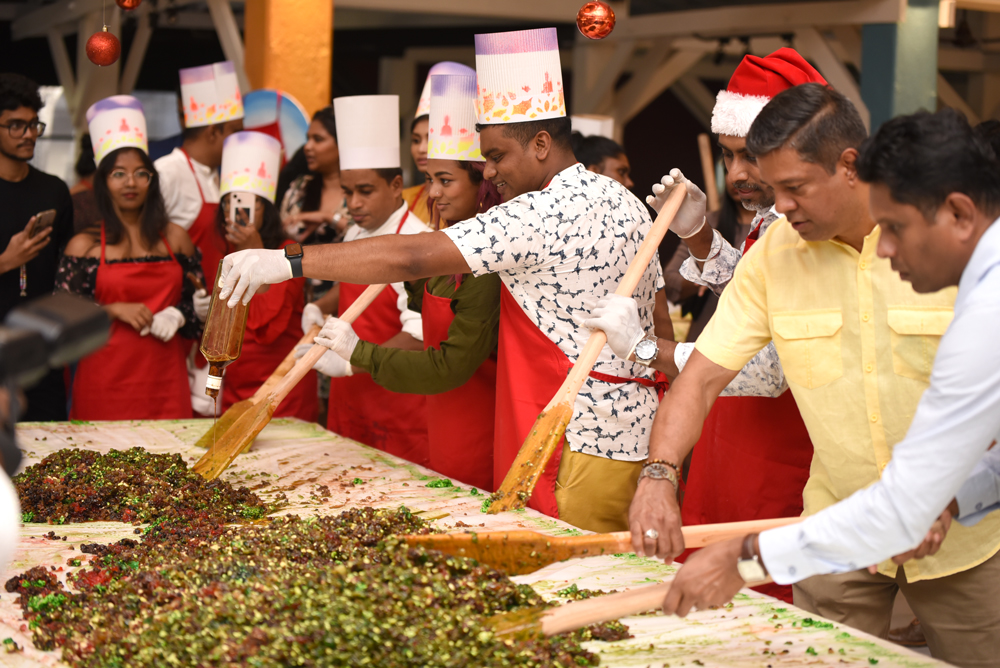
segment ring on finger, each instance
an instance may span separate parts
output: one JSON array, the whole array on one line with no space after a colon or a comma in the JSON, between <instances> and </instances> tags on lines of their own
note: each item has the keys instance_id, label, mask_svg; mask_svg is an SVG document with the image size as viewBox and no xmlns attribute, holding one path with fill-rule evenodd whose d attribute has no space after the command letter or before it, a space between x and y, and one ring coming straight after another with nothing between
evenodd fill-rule
<instances>
[{"instance_id":1,"label":"ring on finger","mask_svg":"<svg viewBox=\"0 0 1000 668\"><path fill-rule=\"evenodd\" d=\"M650 528L644 532L644 536L654 541L658 539L659 534L657 530Z\"/></svg>"}]
</instances>

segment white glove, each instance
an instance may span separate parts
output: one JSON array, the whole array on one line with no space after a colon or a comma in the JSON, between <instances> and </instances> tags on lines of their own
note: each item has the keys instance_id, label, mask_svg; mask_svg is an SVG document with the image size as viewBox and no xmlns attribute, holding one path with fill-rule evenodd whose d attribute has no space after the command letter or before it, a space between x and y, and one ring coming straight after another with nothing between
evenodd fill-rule
<instances>
[{"instance_id":1,"label":"white glove","mask_svg":"<svg viewBox=\"0 0 1000 668\"><path fill-rule=\"evenodd\" d=\"M346 360L350 359L360 340L349 323L335 317L330 317L325 323L319 334L315 337L315 343L325 346Z\"/></svg>"},{"instance_id":2,"label":"white glove","mask_svg":"<svg viewBox=\"0 0 1000 668\"><path fill-rule=\"evenodd\" d=\"M610 293L598 300L597 305L592 312L592 317L584 321L583 325L593 330L603 330L607 336L609 346L617 357L627 361L638 342L642 340L645 334L640 322L636 301L632 298Z\"/></svg>"},{"instance_id":3,"label":"white glove","mask_svg":"<svg viewBox=\"0 0 1000 668\"><path fill-rule=\"evenodd\" d=\"M707 198L700 188L684 176L680 170L675 168L670 171L669 175L663 176L660 183L654 184L652 188L653 195L647 197L645 202L658 212L666 202L675 187L680 186L686 187L687 194L669 229L683 239L691 237L698 233L705 224L706 206Z\"/></svg>"},{"instance_id":4,"label":"white glove","mask_svg":"<svg viewBox=\"0 0 1000 668\"><path fill-rule=\"evenodd\" d=\"M155 314L154 314L150 328L150 333L156 338L164 342L170 341L181 327L185 324L186 320L184 316L176 307L170 306Z\"/></svg>"},{"instance_id":5,"label":"white glove","mask_svg":"<svg viewBox=\"0 0 1000 668\"><path fill-rule=\"evenodd\" d=\"M193 295L193 305L196 316L200 321L204 322L207 317L211 301L211 295L204 289L197 289Z\"/></svg>"},{"instance_id":6,"label":"white glove","mask_svg":"<svg viewBox=\"0 0 1000 668\"><path fill-rule=\"evenodd\" d=\"M309 303L304 307L301 319L301 326L303 334L308 333L311 328L315 325L323 326L325 322L325 318L322 313L320 308L315 303Z\"/></svg>"},{"instance_id":7,"label":"white glove","mask_svg":"<svg viewBox=\"0 0 1000 668\"><path fill-rule=\"evenodd\" d=\"M222 288L219 299L228 299L228 305L231 309L242 299L243 304L247 304L260 286L278 283L293 278L291 263L285 258L284 250L250 249L229 254L225 257L219 279L219 284Z\"/></svg>"},{"instance_id":8,"label":"white glove","mask_svg":"<svg viewBox=\"0 0 1000 668\"><path fill-rule=\"evenodd\" d=\"M346 377L354 374L350 363L332 351L327 351L322 356L313 366L314 369L332 378ZM301 359L311 348L313 344L301 344L296 346L295 351L296 359Z\"/></svg>"}]
</instances>

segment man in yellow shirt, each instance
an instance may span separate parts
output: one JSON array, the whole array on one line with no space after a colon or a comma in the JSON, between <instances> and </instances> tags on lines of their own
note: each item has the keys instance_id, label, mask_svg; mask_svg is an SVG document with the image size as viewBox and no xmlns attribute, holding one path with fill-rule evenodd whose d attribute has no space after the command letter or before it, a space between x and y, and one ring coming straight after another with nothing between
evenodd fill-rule
<instances>
[{"instance_id":1,"label":"man in yellow shirt","mask_svg":"<svg viewBox=\"0 0 1000 668\"><path fill-rule=\"evenodd\" d=\"M696 442L703 421L716 396L760 349L773 339L786 376L816 451L804 495L805 515L813 514L877 480L891 457L892 447L904 437L928 380L937 345L951 319L955 289L920 296L876 254L880 232L868 210L868 186L858 179L854 162L866 133L854 106L838 92L809 83L777 95L758 116L747 138L748 149L758 157L762 178L775 189L776 208L785 215L742 259L695 351L656 414L650 446L650 458L678 464ZM1000 516L990 517L973 527L953 526L937 555L899 567L887 560L874 575L865 570L808 578L794 587L798 606L879 636L887 635L896 591L901 590L925 626L933 655L962 666L994 665L1000 653L1000 632L983 627L984 612L996 606L996 581L1000 575ZM630 512L630 527L637 552L671 558L683 549L677 501L668 475L641 478Z\"/></svg>"}]
</instances>

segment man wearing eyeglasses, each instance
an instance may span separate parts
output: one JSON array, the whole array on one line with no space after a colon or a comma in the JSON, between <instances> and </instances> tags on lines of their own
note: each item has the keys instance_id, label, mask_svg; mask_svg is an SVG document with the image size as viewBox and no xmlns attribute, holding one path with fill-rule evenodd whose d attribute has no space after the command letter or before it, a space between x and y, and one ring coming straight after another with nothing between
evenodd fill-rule
<instances>
[{"instance_id":1,"label":"man wearing eyeglasses","mask_svg":"<svg viewBox=\"0 0 1000 668\"><path fill-rule=\"evenodd\" d=\"M37 139L44 133L45 125L37 116L42 104L37 85L27 77L11 73L0 73L0 250L0 321L16 306L33 298L52 293L59 256L73 232L73 210L71 196L65 183L57 177L41 172L30 165ZM61 369L50 373L27 393L27 410L22 420L67 420L65 390ZM44 213L55 209L55 216Z\"/></svg>"}]
</instances>

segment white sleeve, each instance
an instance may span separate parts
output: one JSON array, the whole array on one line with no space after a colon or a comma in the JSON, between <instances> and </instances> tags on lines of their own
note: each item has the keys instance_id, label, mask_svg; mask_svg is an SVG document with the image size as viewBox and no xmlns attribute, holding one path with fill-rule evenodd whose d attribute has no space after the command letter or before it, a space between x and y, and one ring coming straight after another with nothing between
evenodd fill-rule
<instances>
[{"instance_id":1,"label":"white sleeve","mask_svg":"<svg viewBox=\"0 0 1000 668\"><path fill-rule=\"evenodd\" d=\"M392 283L391 288L395 290L397 294L397 306L400 311L400 319L402 327L402 331L409 334L419 341L423 341L422 318L421 313L408 309L408 296L403 283Z\"/></svg>"},{"instance_id":2,"label":"white sleeve","mask_svg":"<svg viewBox=\"0 0 1000 668\"><path fill-rule=\"evenodd\" d=\"M194 221L186 219L182 210L183 206L182 188L184 175L179 172L176 161L172 160L169 154L154 163L159 179L161 192L168 220L188 230Z\"/></svg>"},{"instance_id":3,"label":"white sleeve","mask_svg":"<svg viewBox=\"0 0 1000 668\"><path fill-rule=\"evenodd\" d=\"M719 395L724 397L741 396L750 396L776 398L782 394L788 387L773 341L758 353L738 374ZM695 347L695 343L680 343L675 347L674 361L678 371L682 371Z\"/></svg>"},{"instance_id":4,"label":"white sleeve","mask_svg":"<svg viewBox=\"0 0 1000 668\"><path fill-rule=\"evenodd\" d=\"M983 294L979 304L964 304L940 342L929 385L921 399L905 439L894 447L892 458L879 481L796 525L761 533L760 545L763 562L776 582L786 585L817 574L838 573L863 568L914 548L955 496L1000 431L1000 346L996 346L996 332L1000 330L1000 304L994 301L1000 280L981 283L969 300Z\"/></svg>"},{"instance_id":5,"label":"white sleeve","mask_svg":"<svg viewBox=\"0 0 1000 668\"><path fill-rule=\"evenodd\" d=\"M735 269L743 254L740 250L733 247L717 230L713 230L713 239L710 252L710 259L703 264L703 268L699 271L696 259L692 256L686 259L682 264L680 270L681 276L690 282L707 287L713 291L716 295L720 295L726 286L732 279Z\"/></svg>"},{"instance_id":6,"label":"white sleeve","mask_svg":"<svg viewBox=\"0 0 1000 668\"><path fill-rule=\"evenodd\" d=\"M977 464L970 476L956 494L959 512L957 521L966 526L973 526L991 512L1000 509L1000 448L992 447Z\"/></svg>"}]
</instances>

